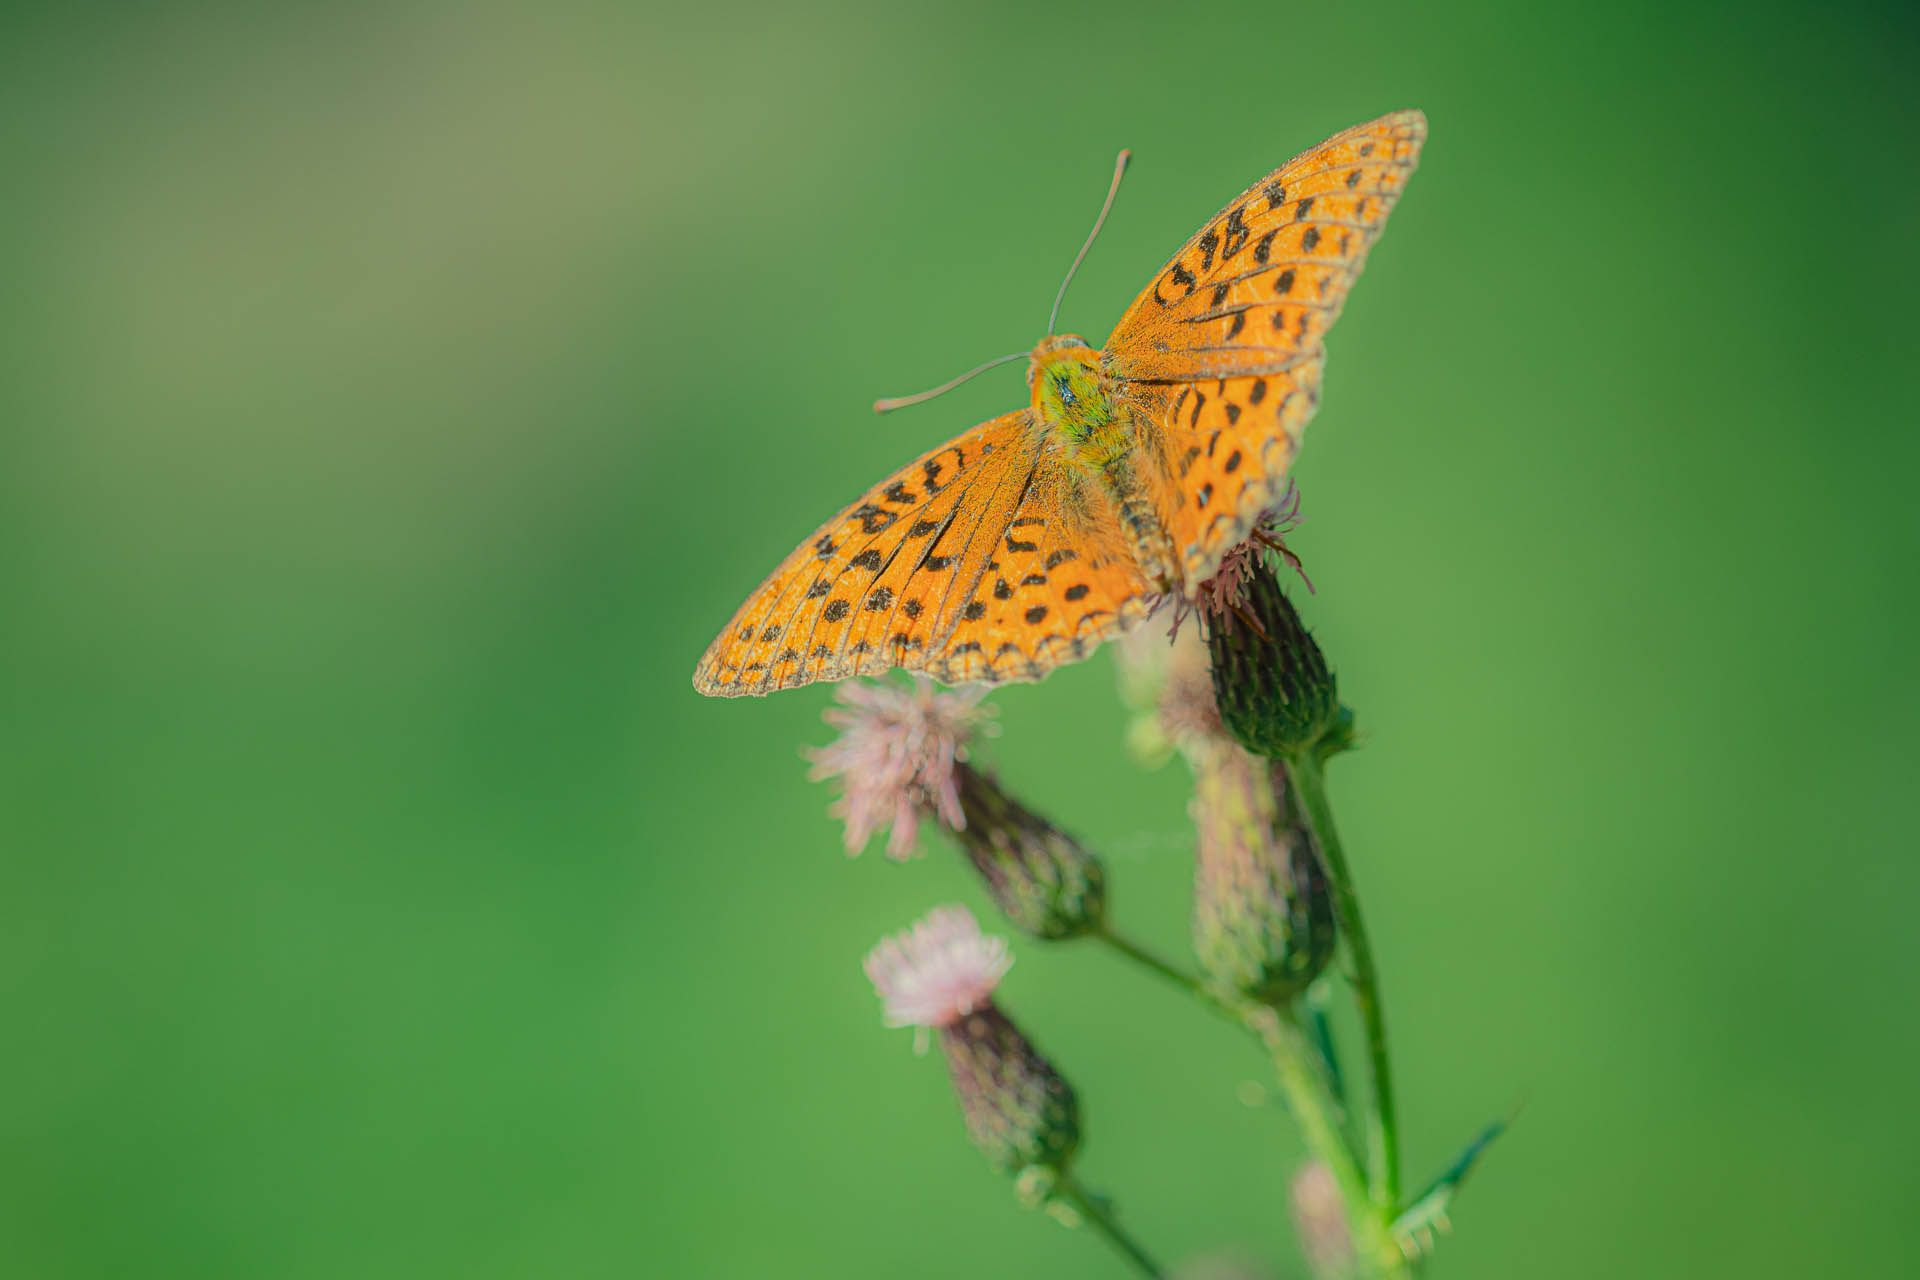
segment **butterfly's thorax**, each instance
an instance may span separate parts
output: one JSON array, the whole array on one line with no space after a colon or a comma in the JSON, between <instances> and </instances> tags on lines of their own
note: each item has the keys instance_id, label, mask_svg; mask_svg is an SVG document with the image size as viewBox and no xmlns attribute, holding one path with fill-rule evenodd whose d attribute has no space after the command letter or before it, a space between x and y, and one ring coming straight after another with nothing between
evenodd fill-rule
<instances>
[{"instance_id":1,"label":"butterfly's thorax","mask_svg":"<svg viewBox=\"0 0 1920 1280\"><path fill-rule=\"evenodd\" d=\"M1105 490L1114 503L1138 563L1157 587L1164 589L1175 583L1173 551L1143 478L1136 471L1135 427L1117 386L1102 370L1099 353L1074 334L1045 337L1031 354L1028 372L1033 413L1078 471Z\"/></svg>"}]
</instances>

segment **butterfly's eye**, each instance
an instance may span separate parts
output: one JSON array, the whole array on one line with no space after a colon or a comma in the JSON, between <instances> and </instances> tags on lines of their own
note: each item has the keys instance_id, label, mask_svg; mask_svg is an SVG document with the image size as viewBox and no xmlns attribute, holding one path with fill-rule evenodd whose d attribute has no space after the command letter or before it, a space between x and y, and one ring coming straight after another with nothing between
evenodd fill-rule
<instances>
[{"instance_id":1,"label":"butterfly's eye","mask_svg":"<svg viewBox=\"0 0 1920 1280\"><path fill-rule=\"evenodd\" d=\"M1064 370L1054 373L1055 389L1062 405L1067 408L1071 408L1077 405L1078 399L1074 391L1070 374Z\"/></svg>"}]
</instances>

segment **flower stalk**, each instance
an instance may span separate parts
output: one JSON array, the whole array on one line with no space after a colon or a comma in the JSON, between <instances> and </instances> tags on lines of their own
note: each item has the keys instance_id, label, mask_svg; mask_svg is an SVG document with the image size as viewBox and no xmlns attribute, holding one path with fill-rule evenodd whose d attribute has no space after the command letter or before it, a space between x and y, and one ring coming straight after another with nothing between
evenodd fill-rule
<instances>
[{"instance_id":1,"label":"flower stalk","mask_svg":"<svg viewBox=\"0 0 1920 1280\"><path fill-rule=\"evenodd\" d=\"M1397 1119L1380 982L1353 879L1334 822L1326 794L1323 761L1311 752L1300 752L1285 761L1287 776L1326 868L1342 930L1354 962L1353 989L1368 1045L1374 1104L1369 1139L1372 1171L1371 1196L1390 1218L1397 1211L1400 1192L1400 1165Z\"/></svg>"},{"instance_id":2,"label":"flower stalk","mask_svg":"<svg viewBox=\"0 0 1920 1280\"><path fill-rule=\"evenodd\" d=\"M1083 1188L1070 1176L1062 1176L1053 1188L1049 1209L1068 1226L1084 1224L1090 1226L1130 1263L1139 1274L1153 1280L1165 1280L1167 1273L1137 1241L1119 1225L1108 1203Z\"/></svg>"}]
</instances>

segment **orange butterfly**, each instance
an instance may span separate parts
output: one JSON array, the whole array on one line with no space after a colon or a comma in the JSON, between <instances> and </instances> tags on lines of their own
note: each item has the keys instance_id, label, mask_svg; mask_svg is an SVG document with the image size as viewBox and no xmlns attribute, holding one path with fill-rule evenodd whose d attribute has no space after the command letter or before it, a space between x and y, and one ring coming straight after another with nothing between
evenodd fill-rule
<instances>
[{"instance_id":1,"label":"orange butterfly","mask_svg":"<svg viewBox=\"0 0 1920 1280\"><path fill-rule=\"evenodd\" d=\"M1102 352L1071 335L1047 336L1028 355L1029 406L980 425L907 466L816 531L748 599L696 666L693 683L705 695L757 694L899 667L925 672L945 682L1035 680L1146 616L1168 597L1190 597L1281 494L1284 476L1318 401L1327 334L1413 169L1427 131L1424 114L1405 110L1344 131L1286 163L1225 207L1175 256L1124 313Z\"/></svg>"}]
</instances>

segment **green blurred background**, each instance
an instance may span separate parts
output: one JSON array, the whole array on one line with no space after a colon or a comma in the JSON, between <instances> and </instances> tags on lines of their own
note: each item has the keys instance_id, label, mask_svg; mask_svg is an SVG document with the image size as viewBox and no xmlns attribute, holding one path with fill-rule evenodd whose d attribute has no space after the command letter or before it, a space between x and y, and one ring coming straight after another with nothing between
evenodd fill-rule
<instances>
[{"instance_id":1,"label":"green blurred background","mask_svg":"<svg viewBox=\"0 0 1920 1280\"><path fill-rule=\"evenodd\" d=\"M1462 1198L1435 1277L1889 1275L1909 1269L1916 1130L1914 767L1920 223L1920 27L1910 6L1435 5L763 10L406 4L10 6L0 21L0 378L0 993L0 1269L10 1276L1117 1276L1102 1246L1024 1210L965 1142L939 1063L884 1029L857 960L874 939L942 900L982 902L946 846L907 866L846 857L796 749L823 740L824 688L748 702L703 701L687 681L703 645L781 553L885 469L1025 396L1017 368L885 421L865 406L1031 343L1123 144L1137 164L1062 318L1096 342L1167 254L1248 181L1337 128L1407 105L1432 117L1426 159L1334 338L1325 401L1301 465L1314 623L1371 738L1333 777L1384 966L1415 1182L1489 1119L1528 1103ZM1232 1032L1101 953L1024 944L1003 996L1085 1098L1084 1175L1169 1259L1239 1249L1298 1269L1283 1200L1299 1148L1282 1111L1240 1100L1263 1066ZM993 763L1109 858L1121 923L1182 951L1190 872L1183 772L1132 767L1106 655L1005 695Z\"/></svg>"}]
</instances>

